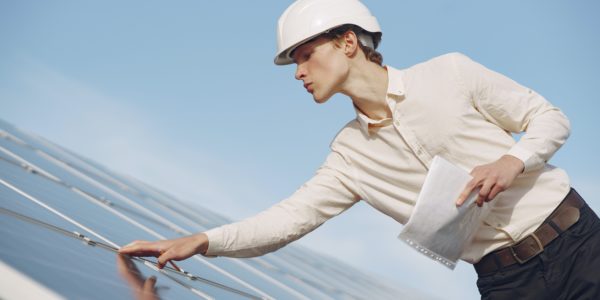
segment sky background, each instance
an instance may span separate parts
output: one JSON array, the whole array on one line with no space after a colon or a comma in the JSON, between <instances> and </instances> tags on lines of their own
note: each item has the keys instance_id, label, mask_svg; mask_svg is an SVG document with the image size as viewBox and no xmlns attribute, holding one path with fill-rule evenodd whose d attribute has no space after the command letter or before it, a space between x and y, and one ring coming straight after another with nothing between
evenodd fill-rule
<instances>
[{"instance_id":1,"label":"sky background","mask_svg":"<svg viewBox=\"0 0 600 300\"><path fill-rule=\"evenodd\" d=\"M326 157L330 141L344 124L355 116L349 99L338 95L319 106L293 77L294 66L274 66L276 20L291 1L16 1L0 0L0 119L37 134L119 172L131 175L187 201L195 202L234 219L246 218L289 196L312 175ZM562 109L571 120L572 136L550 162L568 171L573 184L596 211L600 211L598 109L600 34L600 2L590 0L568 1L543 0L531 1L365 1L384 29L381 47L385 63L400 69L448 52L459 51L533 89ZM395 238L402 226L361 202L297 242L402 285L420 290L443 299L477 299L476 276L471 266L463 262L452 272L420 255Z\"/></svg>"}]
</instances>

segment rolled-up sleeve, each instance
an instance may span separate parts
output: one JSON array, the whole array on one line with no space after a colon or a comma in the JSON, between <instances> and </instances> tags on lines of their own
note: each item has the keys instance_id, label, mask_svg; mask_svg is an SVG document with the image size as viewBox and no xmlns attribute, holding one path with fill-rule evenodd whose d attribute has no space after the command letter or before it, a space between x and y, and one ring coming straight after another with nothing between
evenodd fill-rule
<instances>
[{"instance_id":1,"label":"rolled-up sleeve","mask_svg":"<svg viewBox=\"0 0 600 300\"><path fill-rule=\"evenodd\" d=\"M556 107L551 104L543 97L534 91L517 83L506 76L490 70L461 54L455 54L454 58L455 66L464 85L470 95L475 107L486 119L507 131L515 133L525 132L511 149L506 153L516 157L523 161L525 167L523 172L541 169L557 150L564 144L570 133L570 125L566 116Z\"/></svg>"},{"instance_id":2,"label":"rolled-up sleeve","mask_svg":"<svg viewBox=\"0 0 600 300\"><path fill-rule=\"evenodd\" d=\"M331 152L323 164L312 178L303 185L290 197L254 216L244 220L212 229L206 232L209 242L209 247L205 255L212 256L247 257L259 256L278 249L312 231L329 219L339 214L357 202L360 198L356 192L355 184L348 171L349 167L339 153Z\"/></svg>"}]
</instances>

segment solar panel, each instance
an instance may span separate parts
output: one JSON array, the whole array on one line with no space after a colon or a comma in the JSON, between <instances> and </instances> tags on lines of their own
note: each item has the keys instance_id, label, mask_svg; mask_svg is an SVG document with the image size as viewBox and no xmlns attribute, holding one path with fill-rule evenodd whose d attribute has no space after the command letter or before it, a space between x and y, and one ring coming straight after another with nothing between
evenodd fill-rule
<instances>
[{"instance_id":1,"label":"solar panel","mask_svg":"<svg viewBox=\"0 0 600 300\"><path fill-rule=\"evenodd\" d=\"M3 237L0 241L0 261L59 295L69 298L113 299L137 297L146 292L164 299L364 299L371 298L384 299L411 298L406 292L383 283L331 258L325 257L307 249L291 246L259 258L243 259L194 257L177 263L183 271L169 267L159 271L152 260L119 256L115 251L118 247L136 239L152 240L177 237L231 222L226 217L196 205L180 200L130 177L115 173L104 167L37 136L22 131L0 119L0 231Z\"/></svg>"}]
</instances>

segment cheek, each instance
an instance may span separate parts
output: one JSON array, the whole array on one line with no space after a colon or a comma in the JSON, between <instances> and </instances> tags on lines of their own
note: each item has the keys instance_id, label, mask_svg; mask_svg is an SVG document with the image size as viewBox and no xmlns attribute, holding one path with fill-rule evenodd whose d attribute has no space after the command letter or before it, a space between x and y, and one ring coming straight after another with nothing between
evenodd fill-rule
<instances>
[{"instance_id":1,"label":"cheek","mask_svg":"<svg viewBox=\"0 0 600 300\"><path fill-rule=\"evenodd\" d=\"M327 73L329 78L328 79L329 83L333 86L337 86L344 82L346 78L348 71L348 67L347 62L344 57L340 57L339 55L334 55L328 62L326 67Z\"/></svg>"},{"instance_id":2,"label":"cheek","mask_svg":"<svg viewBox=\"0 0 600 300\"><path fill-rule=\"evenodd\" d=\"M345 61L336 55L333 55L328 57L317 62L312 66L313 70L314 79L318 81L320 84L330 87L339 83L345 79L344 75L348 67Z\"/></svg>"}]
</instances>

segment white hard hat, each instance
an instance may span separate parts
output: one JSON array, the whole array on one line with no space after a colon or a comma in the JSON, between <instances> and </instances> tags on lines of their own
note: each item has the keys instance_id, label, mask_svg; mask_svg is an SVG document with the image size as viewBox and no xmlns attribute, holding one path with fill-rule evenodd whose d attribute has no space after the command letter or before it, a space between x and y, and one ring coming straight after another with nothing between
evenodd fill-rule
<instances>
[{"instance_id":1,"label":"white hard hat","mask_svg":"<svg viewBox=\"0 0 600 300\"><path fill-rule=\"evenodd\" d=\"M288 7L279 19L277 31L277 52L274 62L278 65L284 65L293 63L290 53L298 46L316 36L333 28L348 24L356 25L369 32L374 33L380 33L381 29L376 19L370 12L367 7L357 0L298 0ZM358 37L364 43L365 37ZM371 44L366 46L376 46Z\"/></svg>"}]
</instances>

